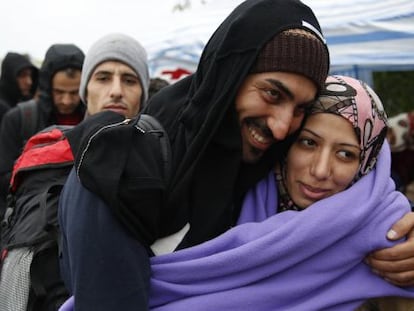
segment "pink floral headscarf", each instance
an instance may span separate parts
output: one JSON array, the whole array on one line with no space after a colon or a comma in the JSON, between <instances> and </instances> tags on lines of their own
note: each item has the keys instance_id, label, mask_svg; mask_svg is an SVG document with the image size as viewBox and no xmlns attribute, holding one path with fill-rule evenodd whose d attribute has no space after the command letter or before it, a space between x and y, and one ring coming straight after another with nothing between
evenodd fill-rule
<instances>
[{"instance_id":1,"label":"pink floral headscarf","mask_svg":"<svg viewBox=\"0 0 414 311\"><path fill-rule=\"evenodd\" d=\"M365 83L359 80L345 76L329 76L326 81L325 86L315 103L310 110L310 114L317 113L333 113L341 116L348 120L354 128L360 144L361 154L359 171L355 179L356 180L365 175L374 167L377 160L377 157L386 136L387 128L387 116L380 99L374 91Z\"/></svg>"}]
</instances>

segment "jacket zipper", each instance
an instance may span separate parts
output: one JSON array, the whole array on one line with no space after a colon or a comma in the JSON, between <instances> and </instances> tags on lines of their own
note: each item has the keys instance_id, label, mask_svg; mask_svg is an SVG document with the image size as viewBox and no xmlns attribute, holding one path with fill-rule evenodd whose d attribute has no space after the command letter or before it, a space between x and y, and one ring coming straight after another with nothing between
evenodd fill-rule
<instances>
[{"instance_id":1,"label":"jacket zipper","mask_svg":"<svg viewBox=\"0 0 414 311\"><path fill-rule=\"evenodd\" d=\"M81 155L78 167L76 169L76 173L79 178L79 174L80 168L83 162L83 160L88 149L93 139L103 131L117 126L128 124L131 120L132 119L126 119L120 122L104 126L94 133L89 139L86 146Z\"/></svg>"}]
</instances>

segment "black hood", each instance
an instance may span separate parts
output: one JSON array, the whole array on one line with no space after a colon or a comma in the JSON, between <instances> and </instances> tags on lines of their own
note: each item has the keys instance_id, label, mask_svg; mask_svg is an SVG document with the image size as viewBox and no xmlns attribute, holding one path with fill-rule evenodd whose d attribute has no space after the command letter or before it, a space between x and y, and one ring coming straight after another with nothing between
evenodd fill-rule
<instances>
[{"instance_id":1,"label":"black hood","mask_svg":"<svg viewBox=\"0 0 414 311\"><path fill-rule=\"evenodd\" d=\"M256 164L243 164L241 160L242 154L240 127L235 109L235 98L239 88L248 74L264 44L281 31L293 28L302 28L315 33L322 40L320 26L311 9L300 1L274 0L247 0L238 6L224 21L215 32L205 47L195 73L172 86L163 89L150 100L144 112L155 116L163 125L169 134L172 144L175 172L172 182L171 206L175 213L175 209L185 205L184 201L189 199L190 217L192 221L192 241L187 241L188 246L215 236L228 228L231 222L230 217L237 217L241 201L246 191L265 175L275 163L273 155L276 145Z\"/></svg>"},{"instance_id":2,"label":"black hood","mask_svg":"<svg viewBox=\"0 0 414 311\"><path fill-rule=\"evenodd\" d=\"M7 103L10 107L15 106L17 102L26 100L34 96L37 88L38 82L38 73L39 71L37 67L33 65L27 56L12 52L8 52L2 62L1 68L0 87L0 98ZM20 71L27 68L32 68L32 80L33 82L31 90L31 96L25 97L22 95L17 82L17 77Z\"/></svg>"},{"instance_id":3,"label":"black hood","mask_svg":"<svg viewBox=\"0 0 414 311\"><path fill-rule=\"evenodd\" d=\"M40 97L42 101L52 102L51 97L52 86L51 85L52 79L56 72L63 70L70 67L80 69L81 71L85 55L82 50L75 45L71 44L53 44L47 51L39 73L39 85Z\"/></svg>"}]
</instances>

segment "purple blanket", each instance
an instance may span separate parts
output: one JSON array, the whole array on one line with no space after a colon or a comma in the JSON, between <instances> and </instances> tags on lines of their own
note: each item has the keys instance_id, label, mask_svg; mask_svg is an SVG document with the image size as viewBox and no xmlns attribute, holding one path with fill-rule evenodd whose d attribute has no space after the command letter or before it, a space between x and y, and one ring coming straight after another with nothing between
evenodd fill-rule
<instances>
[{"instance_id":1,"label":"purple blanket","mask_svg":"<svg viewBox=\"0 0 414 311\"><path fill-rule=\"evenodd\" d=\"M300 212L288 211L276 215L277 197L272 173L247 195L240 219L240 224L219 237L195 247L173 253L152 258L151 310L163 311L170 310L246 310L259 311L282 310L353 310L369 297L394 296L414 297L414 288L397 288L372 273L363 262L364 256L373 250L393 245L384 236L393 223L410 210L407 199L394 189L394 184L390 177L390 147L385 143L375 170L360 180L351 188L333 197L323 200ZM69 302L63 310L72 310Z\"/></svg>"}]
</instances>

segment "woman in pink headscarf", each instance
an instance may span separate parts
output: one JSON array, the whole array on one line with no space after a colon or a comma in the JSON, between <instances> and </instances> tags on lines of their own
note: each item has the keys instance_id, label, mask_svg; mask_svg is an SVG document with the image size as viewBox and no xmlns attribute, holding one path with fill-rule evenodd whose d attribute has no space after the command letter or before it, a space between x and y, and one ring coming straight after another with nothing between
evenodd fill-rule
<instances>
[{"instance_id":1,"label":"woman in pink headscarf","mask_svg":"<svg viewBox=\"0 0 414 311\"><path fill-rule=\"evenodd\" d=\"M379 98L369 86L362 82L349 77L341 76L332 76L327 79L323 92L316 102L311 107L306 120L283 162L278 164L276 168L276 176L280 198L278 212L289 209L296 210L301 210L320 200L331 196L348 188L363 176L369 173L375 166L381 148L387 133L387 117L381 102Z\"/></svg>"},{"instance_id":2,"label":"woman in pink headscarf","mask_svg":"<svg viewBox=\"0 0 414 311\"><path fill-rule=\"evenodd\" d=\"M196 247L152 258L152 289L151 304L155 310L342 310L354 310L365 300L373 297L390 296L414 297L413 288L399 288L374 275L363 260L370 251L394 245L384 237L392 224L410 209L408 201L396 188L390 176L390 148L384 140L387 132L386 114L379 98L367 84L349 77L335 76L327 79L324 90L310 112L284 161L252 190L246 196L238 225L221 236Z\"/></svg>"}]
</instances>

